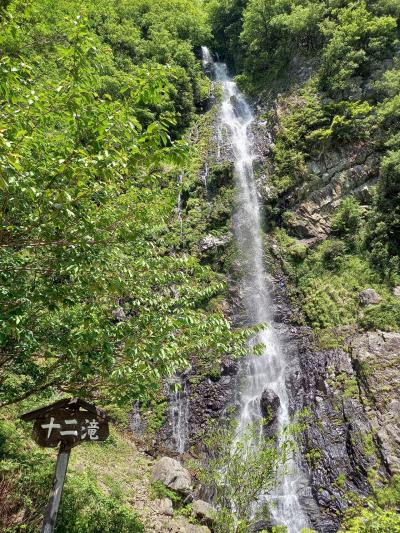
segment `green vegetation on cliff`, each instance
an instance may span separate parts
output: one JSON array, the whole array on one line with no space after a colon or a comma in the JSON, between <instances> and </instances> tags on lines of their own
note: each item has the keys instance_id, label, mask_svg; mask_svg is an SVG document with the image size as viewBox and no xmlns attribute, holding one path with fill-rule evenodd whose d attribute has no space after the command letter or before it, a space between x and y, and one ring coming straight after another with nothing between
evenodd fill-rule
<instances>
[{"instance_id":1,"label":"green vegetation on cliff","mask_svg":"<svg viewBox=\"0 0 400 533\"><path fill-rule=\"evenodd\" d=\"M78 395L95 400L114 413L125 412L137 400L149 411L148 428L155 434L163 424L167 401L160 388L163 379L184 368L195 353L199 373L191 379L219 378L222 357L245 352L246 333L233 331L223 314L224 276L235 256L229 230L233 201L232 166L208 160L214 115L206 112L211 84L202 71L198 55L200 45L211 42L233 67L242 88L266 105L266 120L275 126L266 169L270 187L265 201L269 228L282 249L285 266L301 300L306 320L332 343L331 328L359 325L366 329L400 331L400 299L392 290L400 281L400 122L399 3L395 0L371 0L358 2L303 0L29 0L10 0L2 3L0 25L0 496L5 503L0 511L0 529L10 532L37 530L53 466L51 454L36 449L22 424L15 421L20 413L64 395ZM302 238L293 199L304 190L312 190L321 177L316 168L333 154L366 158L373 154L372 171L377 179L362 198L347 192L325 216L328 228L323 240ZM125 497L110 483L103 492L92 475L76 471L68 482L57 531L141 532L144 528ZM346 531L398 531L398 489L396 479L386 500L379 491L346 517ZM366 288L374 288L382 299L376 306L363 307L358 294ZM114 436L104 448L126 460L119 435ZM265 460L276 463L275 449L265 449ZM251 472L244 472L251 500ZM355 385L344 389L344 397L351 397ZM309 461L318 464L317 449ZM231 475L242 476L239 468Z\"/></svg>"},{"instance_id":2,"label":"green vegetation on cliff","mask_svg":"<svg viewBox=\"0 0 400 533\"><path fill-rule=\"evenodd\" d=\"M261 156L256 168L265 208L265 220L268 232L268 258L272 267L281 260L288 279L293 300L304 312L295 315L302 323L313 327L319 348L342 348L354 332L367 337L364 330L400 331L400 79L399 47L400 9L397 0L334 1L314 0L217 0L208 2L216 46L230 63L241 88L254 99L258 117L257 142ZM397 479L394 479L386 500L374 486L372 499L361 498L345 517L343 532L400 531ZM343 411L342 427L352 424L345 405L359 395L361 377L348 379L339 371L331 384L342 394L334 399L322 385L320 392L322 405L329 410L331 403ZM336 489L330 497L321 487L321 508L339 516L346 497L337 499ZM398 393L395 385L381 383L386 392L385 402L396 401ZM327 464L309 465L319 478L331 467ZM327 374L317 368L314 375L323 380ZM378 368L385 364L376 353L374 361ZM333 485L331 479L324 487L329 493ZM316 406L316 420L320 420L321 410ZM337 477L337 488L347 482Z\"/></svg>"}]
</instances>

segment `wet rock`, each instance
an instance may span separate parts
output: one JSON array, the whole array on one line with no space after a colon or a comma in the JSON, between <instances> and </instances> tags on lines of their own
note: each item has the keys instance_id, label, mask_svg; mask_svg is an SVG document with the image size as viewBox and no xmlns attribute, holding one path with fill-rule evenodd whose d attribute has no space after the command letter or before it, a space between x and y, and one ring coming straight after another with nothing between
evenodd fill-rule
<instances>
[{"instance_id":1,"label":"wet rock","mask_svg":"<svg viewBox=\"0 0 400 533\"><path fill-rule=\"evenodd\" d=\"M236 116L241 117L245 112L245 104L243 100L234 95L230 97L230 101L231 103Z\"/></svg>"},{"instance_id":2,"label":"wet rock","mask_svg":"<svg viewBox=\"0 0 400 533\"><path fill-rule=\"evenodd\" d=\"M366 438L371 434L372 428L364 409L364 404L359 394L358 378L354 363L348 351L342 349L316 350L311 332L307 335L307 328L301 328L299 349L301 372L292 386L295 396L293 402L308 409L309 415L304 436L303 453L306 459L313 494L319 506L319 516L312 509L309 515L314 528L325 533L334 533L339 529L340 518L350 504L345 494L351 492L363 498L371 493L368 478L369 468L379 468L379 460L366 446Z\"/></svg>"},{"instance_id":3,"label":"wet rock","mask_svg":"<svg viewBox=\"0 0 400 533\"><path fill-rule=\"evenodd\" d=\"M154 504L158 511L158 513L164 515L169 516L173 516L174 512L173 509L173 505L172 501L168 498L165 498L161 499L155 500Z\"/></svg>"},{"instance_id":4,"label":"wet rock","mask_svg":"<svg viewBox=\"0 0 400 533\"><path fill-rule=\"evenodd\" d=\"M154 464L152 471L151 481L159 481L169 488L184 495L188 495L192 490L191 476L188 470L183 467L178 461L169 457L163 457Z\"/></svg>"},{"instance_id":5,"label":"wet rock","mask_svg":"<svg viewBox=\"0 0 400 533\"><path fill-rule=\"evenodd\" d=\"M275 432L278 419L278 415L280 406L280 400L278 395L273 391L267 388L263 392L260 401L260 406L263 417L265 418L264 431L266 435L271 436Z\"/></svg>"},{"instance_id":6,"label":"wet rock","mask_svg":"<svg viewBox=\"0 0 400 533\"><path fill-rule=\"evenodd\" d=\"M369 288L359 293L358 297L361 304L361 305L365 306L372 305L376 305L380 303L382 299L380 295L373 289Z\"/></svg>"},{"instance_id":7,"label":"wet rock","mask_svg":"<svg viewBox=\"0 0 400 533\"><path fill-rule=\"evenodd\" d=\"M223 361L221 367L221 374L224 376L233 376L237 374L238 368L238 362L232 359L228 359Z\"/></svg>"},{"instance_id":8,"label":"wet rock","mask_svg":"<svg viewBox=\"0 0 400 533\"><path fill-rule=\"evenodd\" d=\"M212 235L207 235L201 242L200 240L199 247L200 251L204 253L215 249L223 246L228 242L229 238L230 237L223 238L219 238Z\"/></svg>"},{"instance_id":9,"label":"wet rock","mask_svg":"<svg viewBox=\"0 0 400 533\"><path fill-rule=\"evenodd\" d=\"M195 500L192 505L193 512L197 519L203 524L210 526L213 524L216 511L214 507L210 504L202 500Z\"/></svg>"}]
</instances>

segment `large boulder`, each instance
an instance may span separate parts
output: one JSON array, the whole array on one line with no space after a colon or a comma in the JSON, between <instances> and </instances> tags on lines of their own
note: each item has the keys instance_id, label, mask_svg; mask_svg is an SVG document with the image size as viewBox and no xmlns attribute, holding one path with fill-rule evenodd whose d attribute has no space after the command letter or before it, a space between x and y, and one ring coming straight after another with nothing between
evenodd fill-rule
<instances>
[{"instance_id":1,"label":"large boulder","mask_svg":"<svg viewBox=\"0 0 400 533\"><path fill-rule=\"evenodd\" d=\"M376 305L380 303L381 301L381 297L374 289L370 288L367 289L359 293L358 297L361 304L362 305L366 306L371 305Z\"/></svg>"},{"instance_id":2,"label":"large boulder","mask_svg":"<svg viewBox=\"0 0 400 533\"><path fill-rule=\"evenodd\" d=\"M154 464L152 471L151 479L153 482L158 481L162 483L167 487L183 495L188 495L191 491L192 487L191 476L188 470L183 467L178 461L169 457L163 457Z\"/></svg>"},{"instance_id":3,"label":"large boulder","mask_svg":"<svg viewBox=\"0 0 400 533\"><path fill-rule=\"evenodd\" d=\"M263 392L260 400L260 404L261 412L265 420L264 427L264 432L267 436L271 436L275 433L277 424L280 405L280 398L273 390L266 388Z\"/></svg>"},{"instance_id":4,"label":"large boulder","mask_svg":"<svg viewBox=\"0 0 400 533\"><path fill-rule=\"evenodd\" d=\"M195 500L192 505L193 512L197 519L203 524L210 526L212 526L215 519L215 508L210 504L202 500Z\"/></svg>"}]
</instances>

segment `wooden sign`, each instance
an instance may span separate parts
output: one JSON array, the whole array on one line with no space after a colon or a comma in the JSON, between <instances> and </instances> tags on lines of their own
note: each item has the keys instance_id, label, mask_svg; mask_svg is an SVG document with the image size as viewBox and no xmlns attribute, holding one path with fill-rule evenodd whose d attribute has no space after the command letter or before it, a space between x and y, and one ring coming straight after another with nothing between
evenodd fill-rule
<instances>
[{"instance_id":1,"label":"wooden sign","mask_svg":"<svg viewBox=\"0 0 400 533\"><path fill-rule=\"evenodd\" d=\"M101 410L92 404L78 398L60 400L50 405L25 414L20 417L23 421L34 421L33 437L37 444L43 447L59 447L55 473L41 532L46 533L53 533L65 478L71 449L83 442L102 442L109 436L109 417Z\"/></svg>"},{"instance_id":2,"label":"wooden sign","mask_svg":"<svg viewBox=\"0 0 400 533\"><path fill-rule=\"evenodd\" d=\"M74 411L70 409L63 408L59 408L46 413L35 419L33 431L33 438L41 447L56 447L62 442L65 448L71 448L79 444L84 441L104 441L109 435L109 429L108 422L104 419L84 411Z\"/></svg>"},{"instance_id":3,"label":"wooden sign","mask_svg":"<svg viewBox=\"0 0 400 533\"><path fill-rule=\"evenodd\" d=\"M73 398L60 401L40 409L22 415L21 419L25 421L34 421L33 434L34 439L41 447L57 447L62 442L64 449L69 449L85 441L100 442L105 440L109 435L109 418L104 412L93 405L80 399Z\"/></svg>"}]
</instances>

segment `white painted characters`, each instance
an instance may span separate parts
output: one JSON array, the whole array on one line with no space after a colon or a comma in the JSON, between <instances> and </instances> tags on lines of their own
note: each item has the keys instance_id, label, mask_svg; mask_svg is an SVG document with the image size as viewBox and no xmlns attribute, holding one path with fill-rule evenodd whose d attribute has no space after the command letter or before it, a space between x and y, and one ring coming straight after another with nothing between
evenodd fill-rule
<instances>
[{"instance_id":1,"label":"white painted characters","mask_svg":"<svg viewBox=\"0 0 400 533\"><path fill-rule=\"evenodd\" d=\"M54 417L50 417L50 419L48 423L41 424L41 428L47 429L47 439L49 439L51 435L53 430L58 430L60 436L73 436L78 437L79 433L82 441L87 437L91 440L99 440L98 430L99 432L99 422L95 419L91 420L85 419L85 423L80 426L82 427L77 428L79 422L75 419L65 419L56 424ZM66 429L67 426L75 426L75 429L70 428Z\"/></svg>"}]
</instances>

